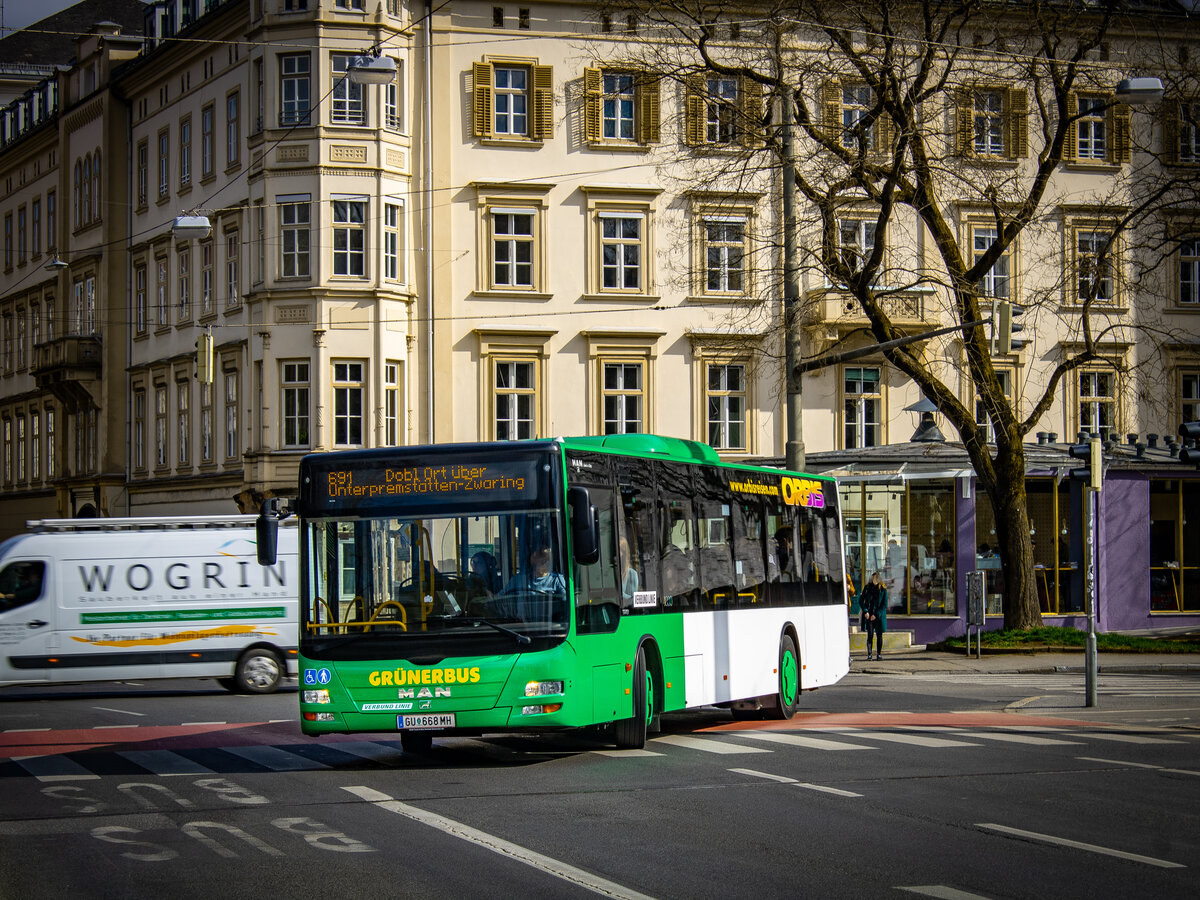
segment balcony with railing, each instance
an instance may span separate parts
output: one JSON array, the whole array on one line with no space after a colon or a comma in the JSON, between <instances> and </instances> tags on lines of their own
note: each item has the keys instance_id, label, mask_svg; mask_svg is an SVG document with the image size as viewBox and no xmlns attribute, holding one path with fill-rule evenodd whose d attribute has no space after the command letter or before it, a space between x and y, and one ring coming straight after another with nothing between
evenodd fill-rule
<instances>
[{"instance_id":1,"label":"balcony with railing","mask_svg":"<svg viewBox=\"0 0 1200 900\"><path fill-rule=\"evenodd\" d=\"M67 335L37 344L34 348L33 373L38 388L50 391L68 411L86 409L95 404L89 386L99 385L102 375L102 341L97 335Z\"/></svg>"},{"instance_id":2,"label":"balcony with railing","mask_svg":"<svg viewBox=\"0 0 1200 900\"><path fill-rule=\"evenodd\" d=\"M940 308L935 301L936 294L932 289L919 287L888 292L878 292L878 299L884 311L896 327L903 330L919 330L940 324L941 319ZM810 293L807 305L807 323L812 327L835 328L839 330L859 329L868 326L869 320L857 300L839 289L829 287Z\"/></svg>"}]
</instances>

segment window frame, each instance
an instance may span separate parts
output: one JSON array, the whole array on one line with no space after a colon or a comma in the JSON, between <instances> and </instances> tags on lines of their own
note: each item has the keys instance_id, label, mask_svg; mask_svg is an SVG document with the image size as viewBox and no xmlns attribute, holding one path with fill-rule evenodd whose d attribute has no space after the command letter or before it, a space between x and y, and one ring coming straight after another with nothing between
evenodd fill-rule
<instances>
[{"instance_id":1,"label":"window frame","mask_svg":"<svg viewBox=\"0 0 1200 900\"><path fill-rule=\"evenodd\" d=\"M367 224L369 220L369 197L362 195L340 197L336 195L330 198L331 221L331 276L335 278L365 279L369 277L367 262L368 258L368 243ZM357 207L360 217L355 221L352 214ZM354 263L357 259L359 271L354 271ZM358 239L358 247L354 245L356 235Z\"/></svg>"},{"instance_id":2,"label":"window frame","mask_svg":"<svg viewBox=\"0 0 1200 900\"><path fill-rule=\"evenodd\" d=\"M329 113L331 125L343 127L367 127L369 123L368 118L367 85L357 84L348 75L349 70L358 57L354 54L336 52L329 55L331 81Z\"/></svg>"},{"instance_id":3,"label":"window frame","mask_svg":"<svg viewBox=\"0 0 1200 900\"><path fill-rule=\"evenodd\" d=\"M1110 166L1128 163L1132 157L1131 115L1129 106L1117 102L1114 95L1101 91L1071 92L1067 98L1068 127L1063 150L1064 161L1077 166ZM1103 125L1105 140L1103 151L1098 156L1092 140L1088 141L1088 155L1081 154L1081 125L1085 122Z\"/></svg>"},{"instance_id":4,"label":"window frame","mask_svg":"<svg viewBox=\"0 0 1200 900\"><path fill-rule=\"evenodd\" d=\"M1028 135L1028 93L1026 89L1012 85L973 83L959 86L954 93L956 116L956 155L981 162L1010 162L1029 156ZM1001 124L1003 145L998 152L980 152L977 143L977 118L979 114L988 115L990 111L977 109L979 96L999 96L1002 110L995 114Z\"/></svg>"},{"instance_id":5,"label":"window frame","mask_svg":"<svg viewBox=\"0 0 1200 900\"><path fill-rule=\"evenodd\" d=\"M332 446L339 449L367 447L366 412L368 408L367 399L367 361L359 359L333 359L330 364L332 373L331 384L331 404ZM351 409L353 398L357 398L357 413ZM356 423L357 434L351 433Z\"/></svg>"},{"instance_id":6,"label":"window frame","mask_svg":"<svg viewBox=\"0 0 1200 900\"><path fill-rule=\"evenodd\" d=\"M309 194L276 196L276 203L279 213L280 246L279 275L281 279L308 279L312 278L311 252L312 201ZM298 216L303 209L303 222ZM295 215L289 220L291 213Z\"/></svg>"},{"instance_id":7,"label":"window frame","mask_svg":"<svg viewBox=\"0 0 1200 900\"><path fill-rule=\"evenodd\" d=\"M886 372L883 365L867 363L839 366L840 424L839 449L858 449L886 444L886 432L887 424L885 378ZM860 377L856 380L865 385L870 380L860 376L867 370L874 370L877 375L875 382L877 388L875 392L864 391L851 392L846 389L851 371L859 371ZM875 401L877 408L874 421L868 421L864 402ZM847 408L852 399L856 407L855 422L850 422L847 416ZM869 443L866 439L868 428L875 428L875 443ZM848 440L849 431L852 426L855 431L854 444Z\"/></svg>"},{"instance_id":8,"label":"window frame","mask_svg":"<svg viewBox=\"0 0 1200 900\"><path fill-rule=\"evenodd\" d=\"M282 449L306 449L311 447L311 400L312 396L311 361L307 359L280 360L280 387L281 409L279 442Z\"/></svg>"},{"instance_id":9,"label":"window frame","mask_svg":"<svg viewBox=\"0 0 1200 900\"><path fill-rule=\"evenodd\" d=\"M1115 362L1089 364L1078 369L1076 378L1072 379L1075 394L1073 408L1076 427L1072 430L1077 433L1086 431L1090 434L1098 434L1105 440L1118 437L1121 432L1121 375L1119 367ZM1085 393L1085 379L1094 378L1106 375L1111 381L1111 388L1109 394ZM1097 424L1103 409L1111 411L1111 422L1106 426ZM1084 418L1097 418L1097 423L1092 427L1085 425ZM1085 416L1085 405L1091 408Z\"/></svg>"},{"instance_id":10,"label":"window frame","mask_svg":"<svg viewBox=\"0 0 1200 900\"><path fill-rule=\"evenodd\" d=\"M1084 294L1090 292L1091 274L1084 271L1085 261L1096 259L1094 251L1099 243L1097 236L1109 237L1116 232L1115 224L1109 221L1075 219L1069 223L1069 265L1067 269L1070 273L1069 289L1071 293L1066 306L1081 307L1089 300ZM1124 300L1122 288L1121 263L1123 256L1123 243L1118 233L1110 245L1100 277L1100 282L1109 281L1108 292L1099 291L1091 302L1091 307L1109 310L1121 306ZM1086 234L1090 236L1091 249L1085 251L1080 244ZM1084 290L1083 279L1086 274L1089 279L1089 287Z\"/></svg>"},{"instance_id":11,"label":"window frame","mask_svg":"<svg viewBox=\"0 0 1200 900\"><path fill-rule=\"evenodd\" d=\"M280 98L278 123L280 127L293 127L311 124L312 103L311 98L311 53L282 53L277 56L280 82ZM289 63L298 64L303 59L303 70L289 71Z\"/></svg>"},{"instance_id":12,"label":"window frame","mask_svg":"<svg viewBox=\"0 0 1200 900\"><path fill-rule=\"evenodd\" d=\"M584 89L583 112L585 141L591 146L642 149L661 141L661 87L659 75L648 71L624 67L589 66L584 69ZM627 118L619 114L610 116L609 105L616 99L617 103L627 93L620 89L610 89L607 83L609 79L623 79L629 79L629 135L607 134L607 123L611 120L618 125Z\"/></svg>"},{"instance_id":13,"label":"window frame","mask_svg":"<svg viewBox=\"0 0 1200 900\"><path fill-rule=\"evenodd\" d=\"M690 147L708 150L728 150L757 146L762 140L760 125L763 108L763 89L758 82L743 76L727 76L692 73L684 78L685 112L684 143ZM711 83L713 81L732 81L735 91L732 97L713 93ZM722 128L729 129L727 134L720 133ZM717 129L714 140L713 126Z\"/></svg>"},{"instance_id":14,"label":"window frame","mask_svg":"<svg viewBox=\"0 0 1200 900\"><path fill-rule=\"evenodd\" d=\"M553 66L539 64L536 59L515 57L487 56L482 60L472 64L472 129L474 137L486 141L509 142L543 142L554 138L554 93ZM522 92L506 87L505 96L525 96L525 130L520 132L497 131L497 69L525 71L527 87ZM518 114L509 111L509 119Z\"/></svg>"}]
</instances>

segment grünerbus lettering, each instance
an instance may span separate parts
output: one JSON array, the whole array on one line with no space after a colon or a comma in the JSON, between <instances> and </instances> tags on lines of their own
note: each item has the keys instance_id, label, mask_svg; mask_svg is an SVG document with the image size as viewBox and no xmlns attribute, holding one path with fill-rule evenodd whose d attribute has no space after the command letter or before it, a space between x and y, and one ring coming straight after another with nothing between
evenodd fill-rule
<instances>
[{"instance_id":1,"label":"gr\u00fcnerbus lettering","mask_svg":"<svg viewBox=\"0 0 1200 900\"><path fill-rule=\"evenodd\" d=\"M86 593L107 593L125 588L139 593L164 586L174 591L268 588L274 586L287 587L285 561L281 559L273 566L258 566L246 561L236 561L231 568L219 562L207 561L199 565L186 562L176 562L169 565L156 577L155 570L145 563L129 564L118 581L113 580L117 568L113 565L77 566L83 588ZM257 578L253 572L254 567L262 571Z\"/></svg>"},{"instance_id":2,"label":"gr\u00fcnerbus lettering","mask_svg":"<svg viewBox=\"0 0 1200 900\"><path fill-rule=\"evenodd\" d=\"M372 671L368 676L368 682L374 687L385 686L447 684L462 684L480 682L480 669L476 667L447 667L441 668L414 670L401 669Z\"/></svg>"}]
</instances>

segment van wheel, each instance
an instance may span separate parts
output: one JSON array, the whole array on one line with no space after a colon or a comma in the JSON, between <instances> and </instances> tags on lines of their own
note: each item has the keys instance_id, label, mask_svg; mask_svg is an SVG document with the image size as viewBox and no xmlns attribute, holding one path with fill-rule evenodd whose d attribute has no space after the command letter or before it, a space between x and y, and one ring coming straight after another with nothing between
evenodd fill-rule
<instances>
[{"instance_id":1,"label":"van wheel","mask_svg":"<svg viewBox=\"0 0 1200 900\"><path fill-rule=\"evenodd\" d=\"M774 718L786 720L792 718L797 708L800 679L799 659L792 636L783 635L779 651L779 687L776 707L772 710Z\"/></svg>"},{"instance_id":2,"label":"van wheel","mask_svg":"<svg viewBox=\"0 0 1200 900\"><path fill-rule=\"evenodd\" d=\"M238 692L257 694L266 694L276 690L283 676L283 663L275 652L266 648L254 648L243 654L237 664L234 678Z\"/></svg>"},{"instance_id":3,"label":"van wheel","mask_svg":"<svg viewBox=\"0 0 1200 900\"><path fill-rule=\"evenodd\" d=\"M648 672L644 650L639 648L633 669L632 702L633 715L627 719L619 720L614 723L615 745L621 749L644 749L649 725L654 716L654 686L652 677Z\"/></svg>"}]
</instances>

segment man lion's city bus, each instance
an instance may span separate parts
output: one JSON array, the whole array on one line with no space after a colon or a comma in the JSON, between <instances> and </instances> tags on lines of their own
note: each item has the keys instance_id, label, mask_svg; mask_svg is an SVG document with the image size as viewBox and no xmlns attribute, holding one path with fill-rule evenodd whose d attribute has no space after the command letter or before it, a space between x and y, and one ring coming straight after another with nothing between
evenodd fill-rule
<instances>
[{"instance_id":1,"label":"man lion's city bus","mask_svg":"<svg viewBox=\"0 0 1200 900\"><path fill-rule=\"evenodd\" d=\"M301 720L304 733L398 732L406 751L429 750L434 736L559 729L610 724L617 747L640 748L663 712L708 705L728 707L736 718L792 717L801 691L835 683L848 671L849 653L838 493L833 479L722 462L708 445L648 434L531 441L389 448L307 455L299 469ZM269 500L259 521L259 548L269 562L276 513Z\"/></svg>"}]
</instances>

